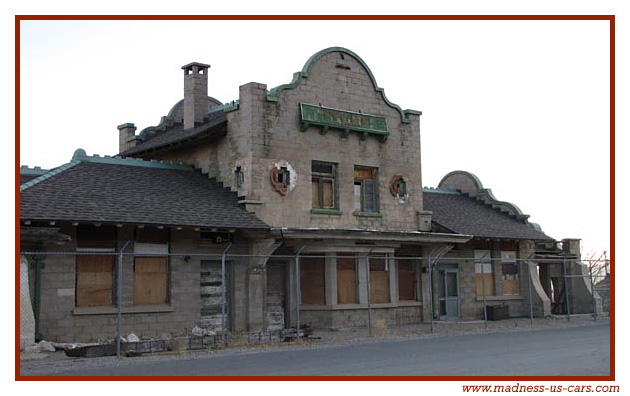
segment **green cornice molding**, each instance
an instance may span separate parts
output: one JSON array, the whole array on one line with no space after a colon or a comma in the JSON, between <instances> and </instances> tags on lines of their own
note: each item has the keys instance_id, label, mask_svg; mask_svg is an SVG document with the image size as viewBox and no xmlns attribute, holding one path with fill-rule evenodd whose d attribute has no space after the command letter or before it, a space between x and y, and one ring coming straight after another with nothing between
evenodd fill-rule
<instances>
[{"instance_id":1,"label":"green cornice molding","mask_svg":"<svg viewBox=\"0 0 630 396\"><path fill-rule=\"evenodd\" d=\"M42 168L37 166L33 168L31 168L23 164L20 168L20 175L38 175L36 176L42 175L50 171L51 170L43 169Z\"/></svg>"},{"instance_id":2,"label":"green cornice molding","mask_svg":"<svg viewBox=\"0 0 630 396\"><path fill-rule=\"evenodd\" d=\"M320 58L332 52L340 52L349 55L359 62L368 74L371 80L373 87L376 92L380 93L383 100L388 106L396 110L400 115L401 123L411 123L410 115L419 116L423 113L420 111L408 109L403 111L401 107L391 102L386 96L383 88L379 87L370 69L364 61L355 53L343 47L330 47L316 53L309 58L303 67L302 71L294 73L291 83L281 85L272 89L268 92L266 97L268 101L277 102L283 90L294 89L301 83L303 78L308 78L312 67Z\"/></svg>"},{"instance_id":3,"label":"green cornice molding","mask_svg":"<svg viewBox=\"0 0 630 396\"><path fill-rule=\"evenodd\" d=\"M501 201L497 199L489 188L484 188L479 178L470 172L458 170L449 173L441 179L438 185L439 189L457 190L490 205L495 208L512 215L521 220L526 221L530 216L523 213L519 207L512 203L505 201ZM473 185L472 190L466 185Z\"/></svg>"}]
</instances>

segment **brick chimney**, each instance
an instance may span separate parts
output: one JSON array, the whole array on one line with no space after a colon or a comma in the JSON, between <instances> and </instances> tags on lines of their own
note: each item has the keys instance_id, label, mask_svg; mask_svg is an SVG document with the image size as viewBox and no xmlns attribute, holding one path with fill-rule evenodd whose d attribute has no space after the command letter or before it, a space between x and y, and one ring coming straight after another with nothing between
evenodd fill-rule
<instances>
[{"instance_id":1,"label":"brick chimney","mask_svg":"<svg viewBox=\"0 0 630 396\"><path fill-rule=\"evenodd\" d=\"M119 153L120 153L130 148L135 147L136 143L136 138L135 134L136 128L133 123L125 123L117 127L119 131Z\"/></svg>"},{"instance_id":2,"label":"brick chimney","mask_svg":"<svg viewBox=\"0 0 630 396\"><path fill-rule=\"evenodd\" d=\"M208 80L207 73L210 65L194 62L181 67L184 71L184 129L189 129L194 127L196 123L202 122L208 109L207 97L208 93Z\"/></svg>"}]
</instances>

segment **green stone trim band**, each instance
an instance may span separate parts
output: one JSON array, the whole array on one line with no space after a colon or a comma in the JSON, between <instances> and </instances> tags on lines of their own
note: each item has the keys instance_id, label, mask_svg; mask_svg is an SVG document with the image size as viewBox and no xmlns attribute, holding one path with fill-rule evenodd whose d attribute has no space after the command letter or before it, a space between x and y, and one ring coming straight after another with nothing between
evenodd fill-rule
<instances>
[{"instance_id":1,"label":"green stone trim band","mask_svg":"<svg viewBox=\"0 0 630 396\"><path fill-rule=\"evenodd\" d=\"M313 208L315 209L311 209L311 214L331 215L340 216L344 213L343 212L338 210L332 209L321 209Z\"/></svg>"},{"instance_id":2,"label":"green stone trim band","mask_svg":"<svg viewBox=\"0 0 630 396\"><path fill-rule=\"evenodd\" d=\"M320 134L325 135L329 128L333 128L342 130L342 137L348 136L350 131L359 132L361 140L365 140L370 133L379 136L381 142L385 142L389 134L386 118L378 116L335 109L326 107L300 103L300 131L304 132L311 126L317 126L321 127Z\"/></svg>"},{"instance_id":3,"label":"green stone trim band","mask_svg":"<svg viewBox=\"0 0 630 396\"><path fill-rule=\"evenodd\" d=\"M355 211L357 212L353 212L353 215L359 217L370 217L381 218L382 216L382 214L381 213L373 212L361 212Z\"/></svg>"}]
</instances>

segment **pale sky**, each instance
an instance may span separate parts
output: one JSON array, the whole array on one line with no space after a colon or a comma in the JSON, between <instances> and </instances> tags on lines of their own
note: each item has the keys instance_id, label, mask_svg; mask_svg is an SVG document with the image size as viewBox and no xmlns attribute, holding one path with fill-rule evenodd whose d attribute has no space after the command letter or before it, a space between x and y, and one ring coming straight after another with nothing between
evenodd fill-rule
<instances>
[{"instance_id":1,"label":"pale sky","mask_svg":"<svg viewBox=\"0 0 630 396\"><path fill-rule=\"evenodd\" d=\"M88 154L115 155L118 147L117 125L132 121L139 130L156 124L183 95L183 74L181 66L194 61L210 64L208 94L225 103L238 98L238 87L253 80L271 88L288 82L314 52L336 45L352 50L364 60L390 101L405 109L422 110L421 129L423 186L436 187L442 177L454 169L473 172L499 200L513 202L552 238L582 238L583 253L610 251L609 27L607 21L156 21L23 21L21 25L20 60L20 164L50 168L68 162L76 148L84 148Z\"/></svg>"}]
</instances>

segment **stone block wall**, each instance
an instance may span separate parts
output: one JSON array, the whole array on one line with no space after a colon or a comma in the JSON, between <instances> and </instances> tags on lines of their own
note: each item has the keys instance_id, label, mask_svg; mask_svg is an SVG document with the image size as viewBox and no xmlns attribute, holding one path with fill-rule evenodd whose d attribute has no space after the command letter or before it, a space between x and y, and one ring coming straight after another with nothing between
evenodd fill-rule
<instances>
[{"instance_id":1,"label":"stone block wall","mask_svg":"<svg viewBox=\"0 0 630 396\"><path fill-rule=\"evenodd\" d=\"M152 306L133 306L133 256L123 256L122 330L123 336L133 333L140 337L158 337L165 333L174 336L190 333L193 327L200 324L200 261L214 256L202 256L220 254L225 246L199 243L199 233L191 230L172 230L170 252L176 255L169 258L169 300L167 304ZM109 307L85 307L77 308L75 303L76 267L75 244L71 243L62 248L70 254L65 255L49 255L44 257L45 266L41 275L40 332L45 340L60 342L92 342L102 340L114 339L116 335L117 317L115 304ZM133 234L133 228L122 227L119 231L119 249ZM240 243L232 250L233 254L244 254L247 250L247 243ZM74 227L68 226L63 232L74 236ZM133 241L126 247L125 252L133 252ZM244 310L243 306L234 306L235 312ZM117 289L117 279L114 275L114 289ZM118 264L118 256L116 256L115 269ZM192 255L186 259L186 254Z\"/></svg>"},{"instance_id":2,"label":"stone block wall","mask_svg":"<svg viewBox=\"0 0 630 396\"><path fill-rule=\"evenodd\" d=\"M343 309L301 310L300 315L300 320L301 324L306 324L315 329L337 329L368 326L368 311L366 307L359 309ZM391 307L373 307L371 311L371 318L373 326L378 321L384 320L388 326L397 326L401 325L422 323L422 306L416 303L416 305Z\"/></svg>"}]
</instances>

